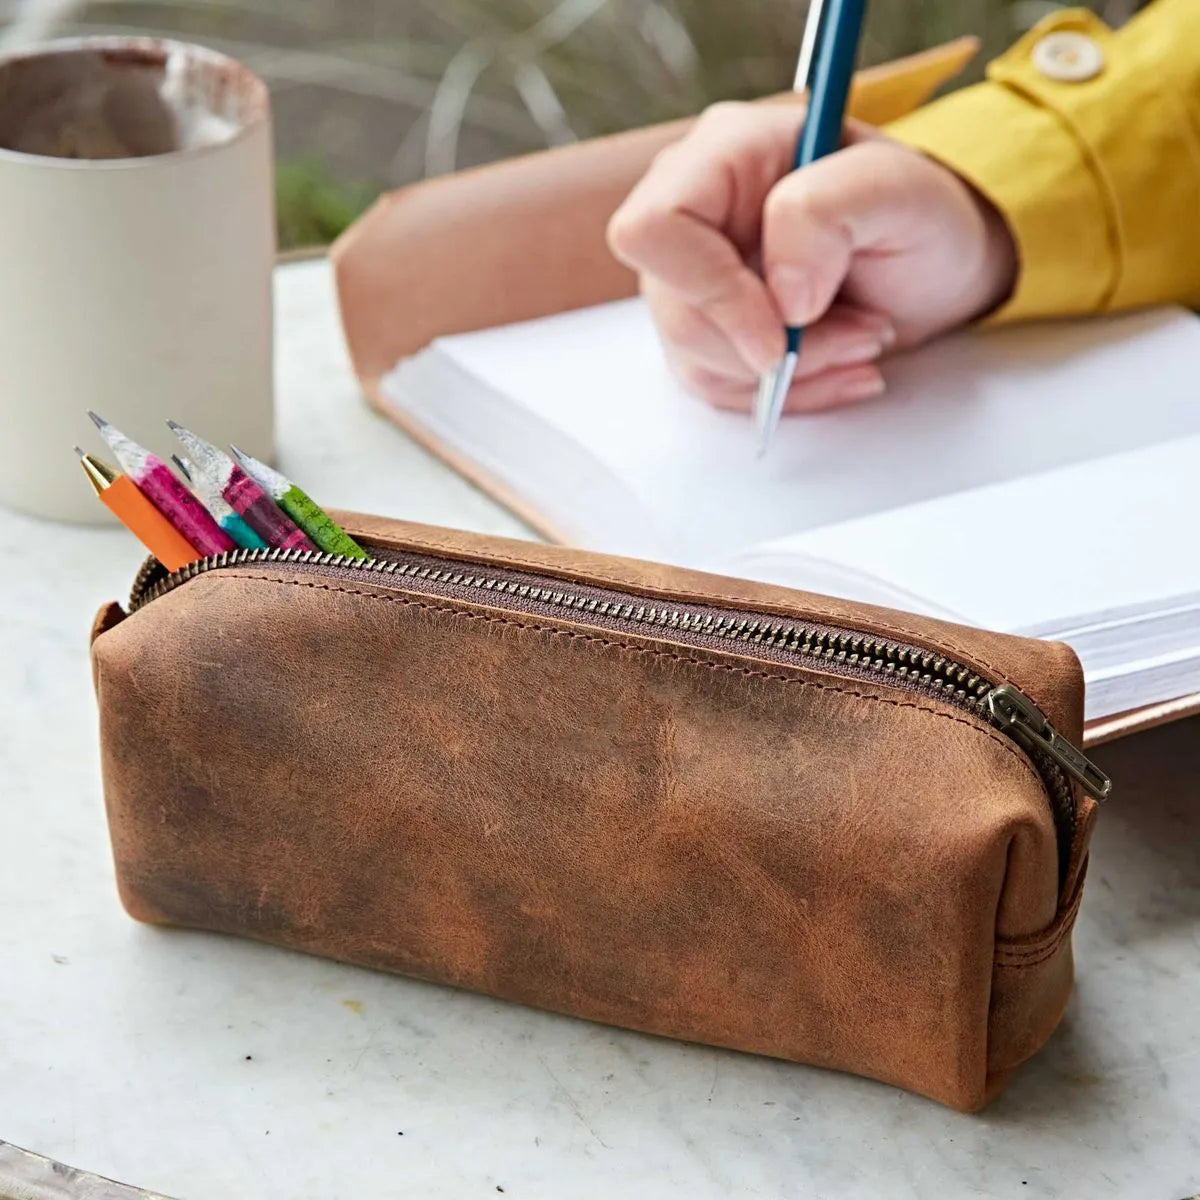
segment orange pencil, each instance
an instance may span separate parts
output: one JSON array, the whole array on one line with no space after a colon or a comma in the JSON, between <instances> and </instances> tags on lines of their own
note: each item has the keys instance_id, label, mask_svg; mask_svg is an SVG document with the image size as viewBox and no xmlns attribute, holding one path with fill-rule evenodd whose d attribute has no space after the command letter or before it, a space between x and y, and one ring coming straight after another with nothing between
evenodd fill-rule
<instances>
[{"instance_id":1,"label":"orange pencil","mask_svg":"<svg viewBox=\"0 0 1200 1200\"><path fill-rule=\"evenodd\" d=\"M128 476L118 474L102 461L76 447L84 471L101 500L168 571L175 571L203 556L167 519L139 489Z\"/></svg>"}]
</instances>

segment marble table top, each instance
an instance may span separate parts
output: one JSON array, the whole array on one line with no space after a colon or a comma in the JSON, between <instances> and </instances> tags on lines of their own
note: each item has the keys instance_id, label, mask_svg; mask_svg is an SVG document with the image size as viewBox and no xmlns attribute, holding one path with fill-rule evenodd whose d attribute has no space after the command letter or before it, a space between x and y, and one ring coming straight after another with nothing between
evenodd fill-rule
<instances>
[{"instance_id":1,"label":"marble table top","mask_svg":"<svg viewBox=\"0 0 1200 1200\"><path fill-rule=\"evenodd\" d=\"M1156 731L1100 752L1118 787L1100 822L1077 935L1078 987L1058 1034L986 1113L967 1117L879 1084L803 1067L637 1035L219 936L141 927L123 913L115 893L101 800L85 633L99 603L124 596L141 554L123 531L56 526L5 514L0 539L7 566L0 581L0 1138L83 1169L175 1197L371 1200L375 1197L772 1197L1182 1197L1200 1190L1200 732L1194 721ZM278 275L279 433L282 465L327 503L519 536L522 526L365 408L346 365L325 263L284 267Z\"/></svg>"}]
</instances>

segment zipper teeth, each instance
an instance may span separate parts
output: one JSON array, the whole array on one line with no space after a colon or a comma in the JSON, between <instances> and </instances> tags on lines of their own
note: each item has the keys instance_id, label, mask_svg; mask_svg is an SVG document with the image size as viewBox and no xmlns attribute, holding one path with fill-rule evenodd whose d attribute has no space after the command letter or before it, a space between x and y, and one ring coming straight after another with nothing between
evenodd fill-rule
<instances>
[{"instance_id":1,"label":"zipper teeth","mask_svg":"<svg viewBox=\"0 0 1200 1200\"><path fill-rule=\"evenodd\" d=\"M770 618L726 617L673 606L602 600L561 588L505 579L456 567L441 568L401 560L363 559L314 551L275 548L267 550L241 549L198 560L151 584L157 568L152 559L145 563L134 582L128 607L131 613L186 582L211 570L246 564L280 562L355 569L378 575L417 579L484 592L495 592L554 607L656 628L671 629L874 671L898 681L940 692L943 698L977 709L993 685L967 667L934 652L899 645L863 634L822 630L808 625L782 622Z\"/></svg>"},{"instance_id":2,"label":"zipper teeth","mask_svg":"<svg viewBox=\"0 0 1200 1200\"><path fill-rule=\"evenodd\" d=\"M164 569L152 555L144 559L134 580L131 589L128 607L131 612L145 600L141 599L155 589L150 586L151 581L158 572Z\"/></svg>"},{"instance_id":3,"label":"zipper teeth","mask_svg":"<svg viewBox=\"0 0 1200 1200\"><path fill-rule=\"evenodd\" d=\"M961 663L935 652L858 633L741 614L706 611L581 593L564 586L498 576L457 563L444 567L403 559L355 558L320 551L274 548L263 550L240 549L198 560L173 573L159 577L163 569L153 558L147 559L135 579L128 606L130 614L189 581L212 570L248 564L287 563L348 569L378 576L427 581L485 594L492 592L544 606L653 629L670 629L722 643L772 650L850 670L870 672L892 684L930 694L998 728L1023 748L1045 783L1059 840L1060 871L1065 873L1074 841L1076 816L1073 786L1063 766L1084 757L1077 751L1065 759L1043 730L1021 731L1010 718L1000 721L991 711L991 701L1004 689ZM1097 769L1103 787L1089 794L1103 800L1111 785ZM1073 769L1072 775L1089 787L1083 776ZM1053 730L1033 705L1034 710L1053 735Z\"/></svg>"}]
</instances>

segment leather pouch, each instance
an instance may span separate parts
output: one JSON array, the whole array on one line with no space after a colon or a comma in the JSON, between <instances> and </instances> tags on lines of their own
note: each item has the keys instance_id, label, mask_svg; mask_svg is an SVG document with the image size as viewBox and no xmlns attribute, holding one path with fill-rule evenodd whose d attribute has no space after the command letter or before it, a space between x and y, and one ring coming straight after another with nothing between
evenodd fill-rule
<instances>
[{"instance_id":1,"label":"leather pouch","mask_svg":"<svg viewBox=\"0 0 1200 1200\"><path fill-rule=\"evenodd\" d=\"M107 605L92 632L105 794L121 898L137 919L237 934L629 1028L859 1073L976 1110L1054 1030L1072 983L1071 934L1101 777L1063 741L1081 735L1082 676L1071 650L784 589L557 548L339 513L373 558L357 565L319 554L240 551L166 576L155 566L142 570L128 608Z\"/></svg>"}]
</instances>

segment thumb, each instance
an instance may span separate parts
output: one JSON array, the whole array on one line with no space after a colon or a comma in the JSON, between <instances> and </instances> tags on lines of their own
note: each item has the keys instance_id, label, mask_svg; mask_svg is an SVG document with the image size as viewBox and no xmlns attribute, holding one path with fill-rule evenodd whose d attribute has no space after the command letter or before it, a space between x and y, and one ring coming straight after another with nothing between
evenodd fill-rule
<instances>
[{"instance_id":1,"label":"thumb","mask_svg":"<svg viewBox=\"0 0 1200 1200\"><path fill-rule=\"evenodd\" d=\"M847 147L785 177L770 191L765 205L762 244L764 274L772 294L789 324L802 326L814 323L829 309L847 277L856 254L886 249L904 226L907 210L920 201L921 183L907 172L909 156L897 156L889 142L865 141Z\"/></svg>"}]
</instances>

